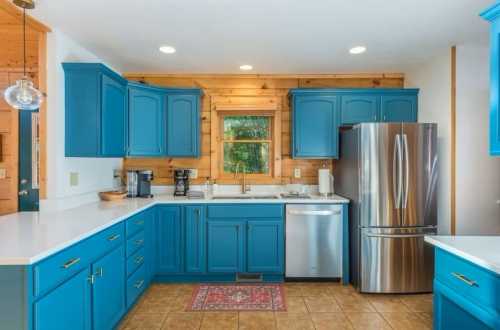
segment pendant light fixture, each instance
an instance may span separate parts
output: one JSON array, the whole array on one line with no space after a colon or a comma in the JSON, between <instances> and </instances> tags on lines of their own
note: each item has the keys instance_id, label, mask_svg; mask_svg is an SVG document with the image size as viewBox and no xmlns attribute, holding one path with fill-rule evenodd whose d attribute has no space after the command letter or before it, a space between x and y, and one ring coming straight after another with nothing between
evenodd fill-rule
<instances>
[{"instance_id":1,"label":"pendant light fixture","mask_svg":"<svg viewBox=\"0 0 500 330\"><path fill-rule=\"evenodd\" d=\"M12 2L23 10L23 77L15 82L15 84L7 88L4 93L4 97L7 103L15 109L24 110L35 110L39 108L43 100L43 94L33 86L33 82L29 79L26 73L26 9L33 9L35 5L33 0L15 0Z\"/></svg>"}]
</instances>

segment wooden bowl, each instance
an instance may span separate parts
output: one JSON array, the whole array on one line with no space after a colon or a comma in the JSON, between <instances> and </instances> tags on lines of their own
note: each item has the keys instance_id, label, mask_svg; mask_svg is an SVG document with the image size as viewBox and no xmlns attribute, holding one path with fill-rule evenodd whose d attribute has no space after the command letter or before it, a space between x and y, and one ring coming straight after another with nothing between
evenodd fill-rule
<instances>
[{"instance_id":1,"label":"wooden bowl","mask_svg":"<svg viewBox=\"0 0 500 330\"><path fill-rule=\"evenodd\" d=\"M127 195L127 192L113 191L108 191L104 192L100 192L99 195L100 199L104 201L115 201L124 199Z\"/></svg>"}]
</instances>

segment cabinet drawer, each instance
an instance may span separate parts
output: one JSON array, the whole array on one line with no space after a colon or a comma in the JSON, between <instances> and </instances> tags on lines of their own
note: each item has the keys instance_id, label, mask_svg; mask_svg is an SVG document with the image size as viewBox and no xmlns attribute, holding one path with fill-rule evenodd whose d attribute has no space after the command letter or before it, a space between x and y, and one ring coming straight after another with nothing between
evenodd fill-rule
<instances>
[{"instance_id":1,"label":"cabinet drawer","mask_svg":"<svg viewBox=\"0 0 500 330\"><path fill-rule=\"evenodd\" d=\"M127 281L127 308L131 306L137 299L140 294L145 290L146 286L146 276L145 267L143 264Z\"/></svg>"},{"instance_id":2,"label":"cabinet drawer","mask_svg":"<svg viewBox=\"0 0 500 330\"><path fill-rule=\"evenodd\" d=\"M283 216L283 205L257 205L220 205L208 206L208 217L211 218L273 218L279 218Z\"/></svg>"},{"instance_id":3,"label":"cabinet drawer","mask_svg":"<svg viewBox=\"0 0 500 330\"><path fill-rule=\"evenodd\" d=\"M127 237L129 237L136 233L137 231L142 230L145 228L146 220L146 216L145 211L141 213L136 215L126 220L126 231Z\"/></svg>"},{"instance_id":4,"label":"cabinet drawer","mask_svg":"<svg viewBox=\"0 0 500 330\"><path fill-rule=\"evenodd\" d=\"M486 307L500 310L500 278L494 275L488 271L470 263L462 259L437 248L436 251L436 278L455 292Z\"/></svg>"},{"instance_id":5,"label":"cabinet drawer","mask_svg":"<svg viewBox=\"0 0 500 330\"><path fill-rule=\"evenodd\" d=\"M65 279L71 276L90 264L94 260L124 242L124 224L120 223L58 253L42 261L34 266L34 291L35 296L40 294L53 287Z\"/></svg>"},{"instance_id":6,"label":"cabinet drawer","mask_svg":"<svg viewBox=\"0 0 500 330\"><path fill-rule=\"evenodd\" d=\"M143 247L145 244L145 235L143 230L140 231L133 236L129 238L128 238L127 242L126 251L126 256L129 257L133 254L139 249Z\"/></svg>"},{"instance_id":7,"label":"cabinet drawer","mask_svg":"<svg viewBox=\"0 0 500 330\"><path fill-rule=\"evenodd\" d=\"M135 272L134 271L142 265L144 264L145 256L145 249L141 248L127 259L127 277L128 277Z\"/></svg>"}]
</instances>

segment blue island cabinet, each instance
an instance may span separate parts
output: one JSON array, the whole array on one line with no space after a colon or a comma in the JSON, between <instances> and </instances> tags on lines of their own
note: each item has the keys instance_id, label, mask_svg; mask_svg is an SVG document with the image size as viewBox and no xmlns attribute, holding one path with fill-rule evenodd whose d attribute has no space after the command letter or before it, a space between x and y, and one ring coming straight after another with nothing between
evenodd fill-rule
<instances>
[{"instance_id":1,"label":"blue island cabinet","mask_svg":"<svg viewBox=\"0 0 500 330\"><path fill-rule=\"evenodd\" d=\"M439 248L435 248L434 308L434 329L439 330L473 329L478 330L500 330L500 276L483 268Z\"/></svg>"},{"instance_id":2,"label":"blue island cabinet","mask_svg":"<svg viewBox=\"0 0 500 330\"><path fill-rule=\"evenodd\" d=\"M500 95L500 17L500 3L497 3L485 11L480 15L491 23L490 32L490 112L489 116L490 122L489 137L489 148L491 156L500 156L500 111L499 109Z\"/></svg>"},{"instance_id":3,"label":"blue island cabinet","mask_svg":"<svg viewBox=\"0 0 500 330\"><path fill-rule=\"evenodd\" d=\"M65 74L65 152L66 157L122 157L126 155L127 127L126 80L102 64L96 63L62 63Z\"/></svg>"}]
</instances>

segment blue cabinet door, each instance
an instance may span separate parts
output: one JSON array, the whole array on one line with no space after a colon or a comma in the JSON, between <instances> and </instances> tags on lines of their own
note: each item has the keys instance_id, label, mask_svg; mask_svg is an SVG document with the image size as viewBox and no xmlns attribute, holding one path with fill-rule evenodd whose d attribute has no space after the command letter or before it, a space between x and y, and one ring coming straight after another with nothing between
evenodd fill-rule
<instances>
[{"instance_id":1,"label":"blue cabinet door","mask_svg":"<svg viewBox=\"0 0 500 330\"><path fill-rule=\"evenodd\" d=\"M89 282L90 268L86 268L49 293L34 304L34 316L33 314L34 329L41 330L65 330L69 329L80 330L90 330L92 326L91 323L91 283Z\"/></svg>"},{"instance_id":2,"label":"blue cabinet door","mask_svg":"<svg viewBox=\"0 0 500 330\"><path fill-rule=\"evenodd\" d=\"M118 82L107 75L101 74L102 91L101 134L101 152L102 156L113 157L121 157L125 156L127 143L126 139L127 135L126 88L123 84Z\"/></svg>"},{"instance_id":3,"label":"blue cabinet door","mask_svg":"<svg viewBox=\"0 0 500 330\"><path fill-rule=\"evenodd\" d=\"M157 222L156 231L157 235L156 240L156 244L157 272L159 275L173 273L180 273L182 270L182 238L181 213L180 207L174 206L159 206L157 215L156 224Z\"/></svg>"},{"instance_id":4,"label":"blue cabinet door","mask_svg":"<svg viewBox=\"0 0 500 330\"><path fill-rule=\"evenodd\" d=\"M125 269L125 250L123 244L121 246L101 258L92 265L92 273L94 277L94 282L92 291L93 295L93 303L92 307L93 313L93 330L103 330L112 329L118 322L124 314L126 308L125 285L126 276Z\"/></svg>"},{"instance_id":5,"label":"blue cabinet door","mask_svg":"<svg viewBox=\"0 0 500 330\"><path fill-rule=\"evenodd\" d=\"M208 248L207 255L207 268L208 272L223 273L236 273L245 271L245 257L246 251L245 247L246 227L245 229L246 221L238 219L230 220L232 219L215 220L209 219L207 223L207 244Z\"/></svg>"},{"instance_id":6,"label":"blue cabinet door","mask_svg":"<svg viewBox=\"0 0 500 330\"><path fill-rule=\"evenodd\" d=\"M491 23L490 32L490 112L489 116L490 120L489 141L490 146L489 148L491 156L500 156L500 113L499 108L500 86L500 65L499 61L500 53L500 21L499 17L500 11L500 5L497 3L485 11L480 15Z\"/></svg>"},{"instance_id":7,"label":"blue cabinet door","mask_svg":"<svg viewBox=\"0 0 500 330\"><path fill-rule=\"evenodd\" d=\"M247 235L248 239L247 263L248 267L247 272L269 273L283 273L284 257L284 240L283 221L278 219L260 219L255 221L248 221L248 231Z\"/></svg>"},{"instance_id":8,"label":"blue cabinet door","mask_svg":"<svg viewBox=\"0 0 500 330\"><path fill-rule=\"evenodd\" d=\"M185 268L187 273L202 273L206 271L206 251L205 247L206 243L206 223L205 206L195 205L197 206L185 206L184 208L186 237L185 252Z\"/></svg>"},{"instance_id":9,"label":"blue cabinet door","mask_svg":"<svg viewBox=\"0 0 500 330\"><path fill-rule=\"evenodd\" d=\"M162 156L165 152L165 140L164 136L165 130L165 95L157 90L150 89L146 86L129 86L129 156Z\"/></svg>"},{"instance_id":10,"label":"blue cabinet door","mask_svg":"<svg viewBox=\"0 0 500 330\"><path fill-rule=\"evenodd\" d=\"M359 94L361 95L350 95L341 97L341 106L340 110L341 118L341 124L354 124L366 122L377 122L378 118L380 98L379 96L373 95Z\"/></svg>"},{"instance_id":11,"label":"blue cabinet door","mask_svg":"<svg viewBox=\"0 0 500 330\"><path fill-rule=\"evenodd\" d=\"M309 96L298 96L294 97L293 105L292 120L293 124L292 147L292 156L295 158L308 158L317 159L338 157L338 135L337 104L338 98L335 96L319 96L311 95Z\"/></svg>"},{"instance_id":12,"label":"blue cabinet door","mask_svg":"<svg viewBox=\"0 0 500 330\"><path fill-rule=\"evenodd\" d=\"M382 95L381 98L381 122L417 122L417 95Z\"/></svg>"},{"instance_id":13,"label":"blue cabinet door","mask_svg":"<svg viewBox=\"0 0 500 330\"><path fill-rule=\"evenodd\" d=\"M167 95L167 128L166 132L167 155L170 157L199 157L200 131L199 95Z\"/></svg>"},{"instance_id":14,"label":"blue cabinet door","mask_svg":"<svg viewBox=\"0 0 500 330\"><path fill-rule=\"evenodd\" d=\"M145 211L143 215L144 216L145 224L145 268L147 283L149 284L152 280L156 272L156 234L155 236L156 230L155 226L156 216L156 208L154 207Z\"/></svg>"}]
</instances>

